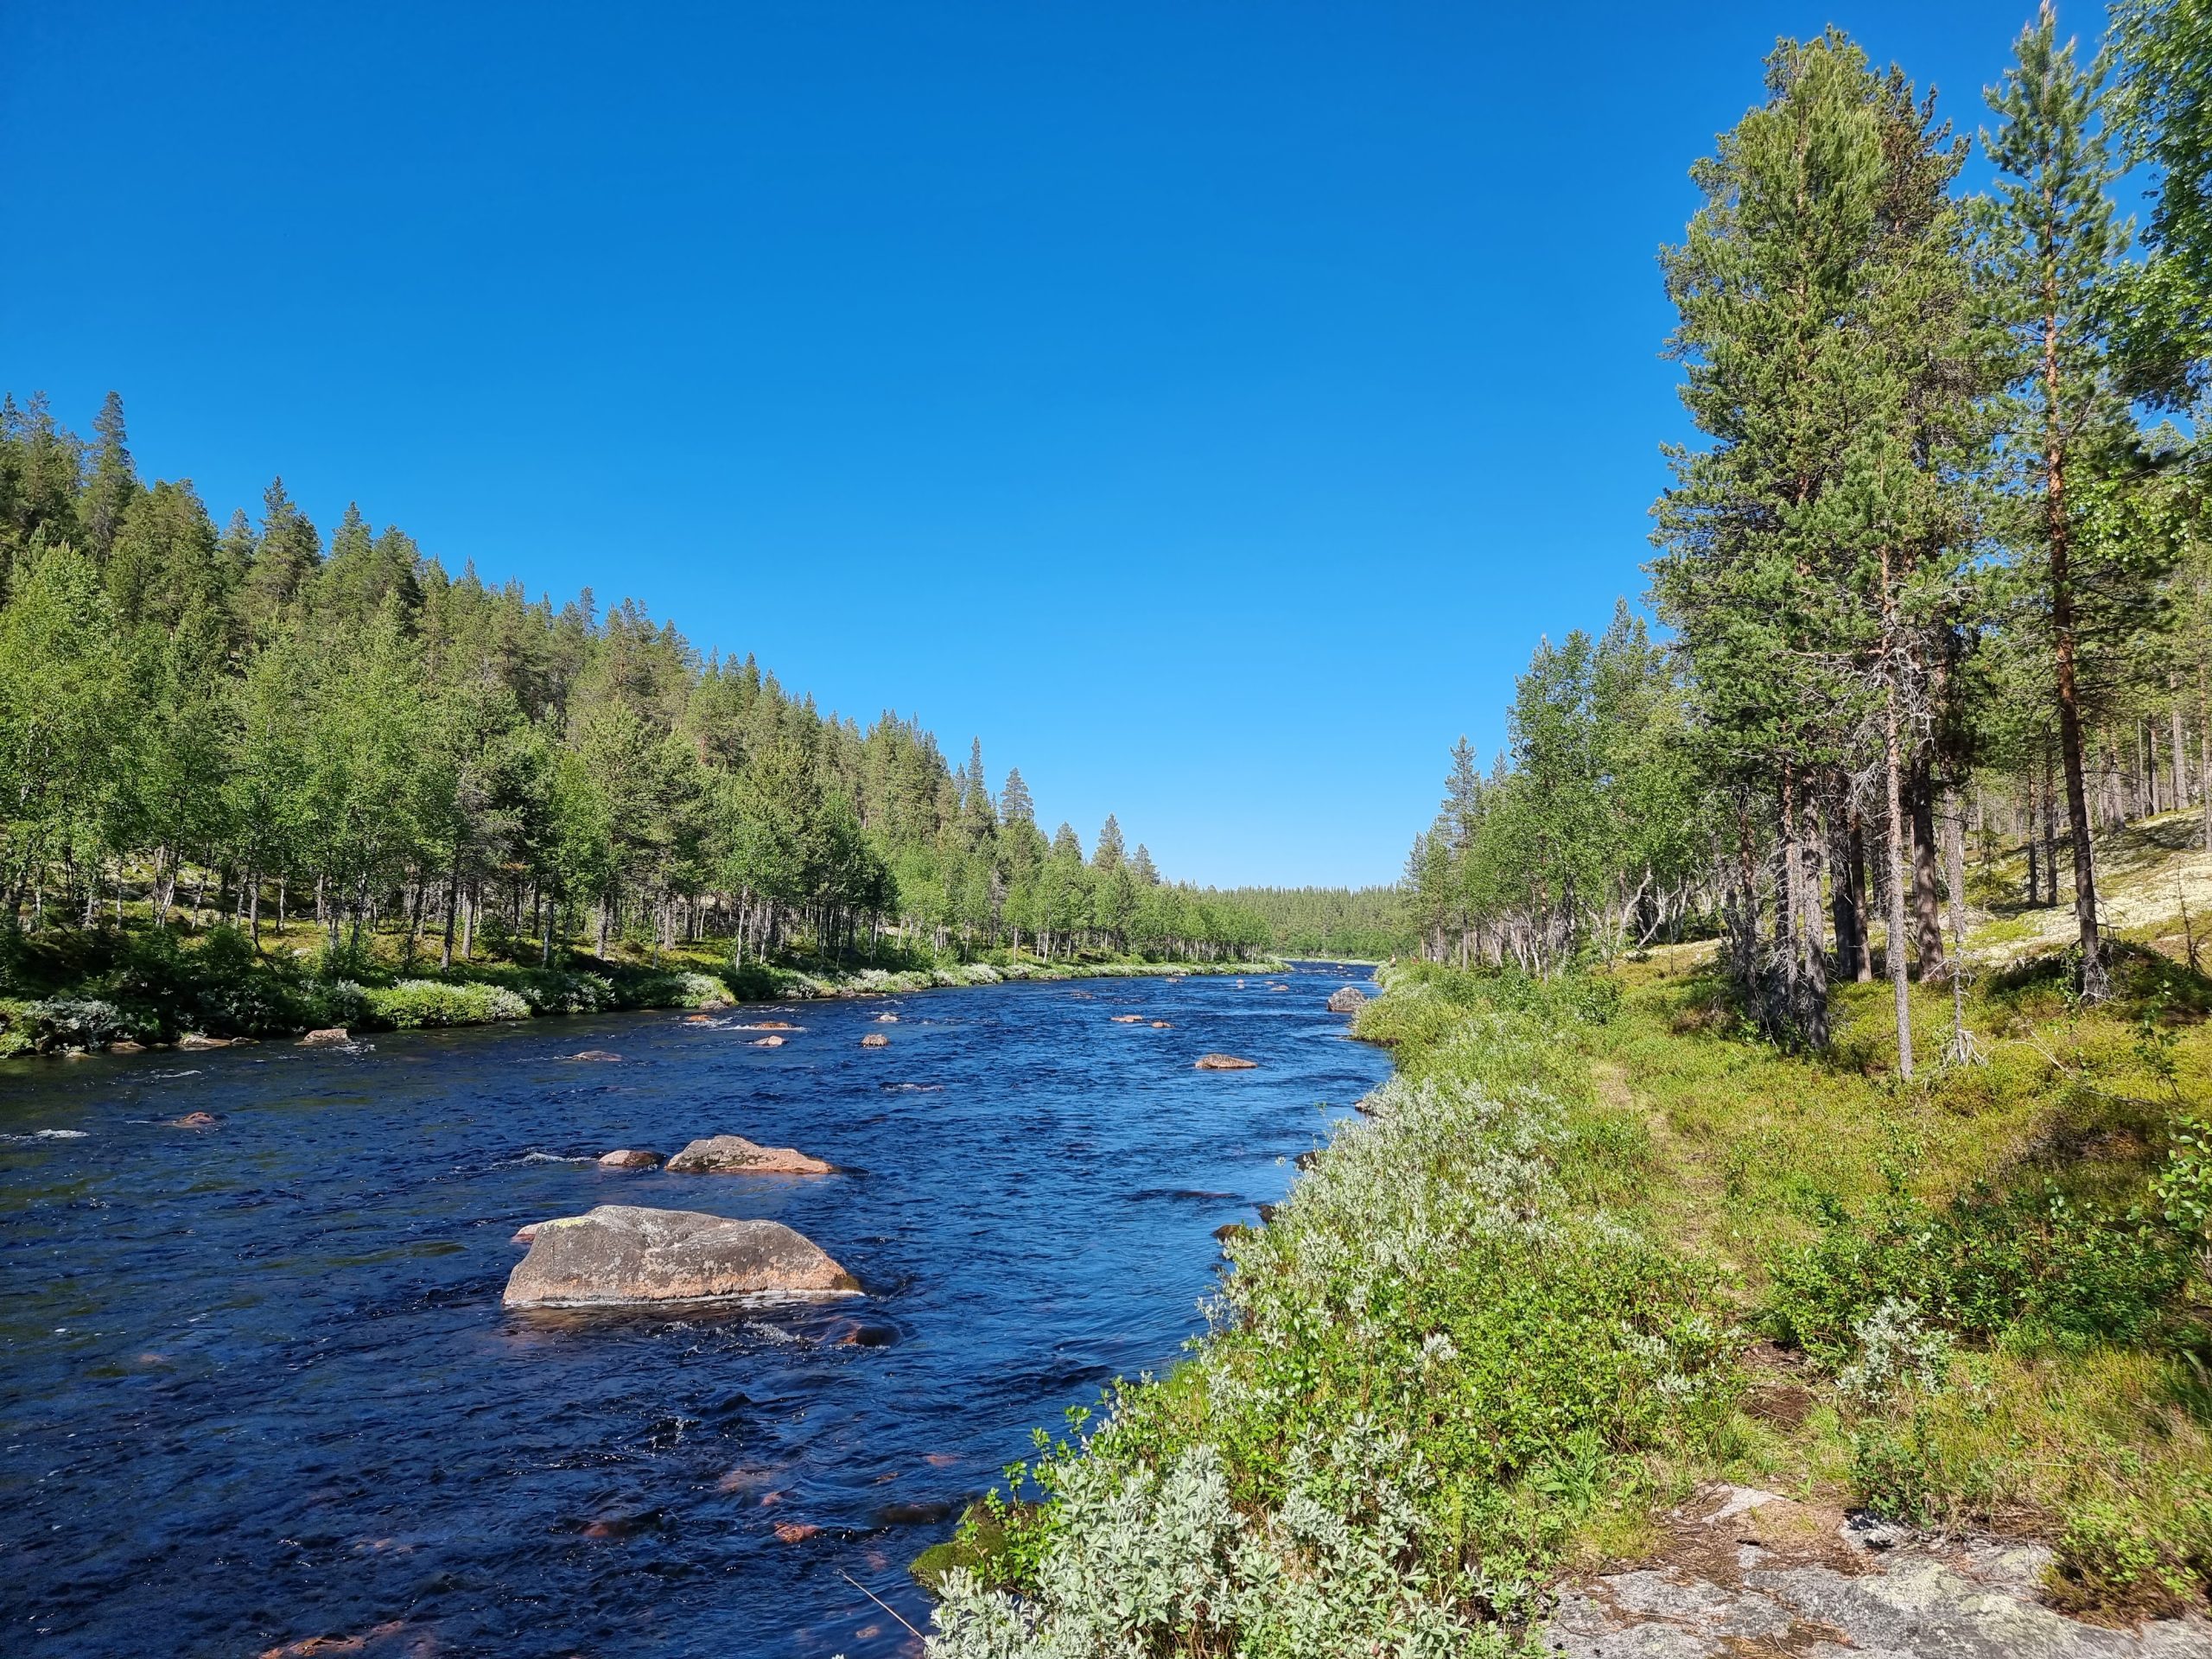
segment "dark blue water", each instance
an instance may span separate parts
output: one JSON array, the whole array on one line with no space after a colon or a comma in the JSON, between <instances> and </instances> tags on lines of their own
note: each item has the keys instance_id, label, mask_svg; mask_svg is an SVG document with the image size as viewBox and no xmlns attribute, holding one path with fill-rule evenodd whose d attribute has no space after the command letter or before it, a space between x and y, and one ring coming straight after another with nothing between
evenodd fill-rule
<instances>
[{"instance_id":1,"label":"dark blue water","mask_svg":"<svg viewBox=\"0 0 2212 1659\"><path fill-rule=\"evenodd\" d=\"M926 1629L927 1601L905 1568L1045 1426L1109 1381L1173 1363L1220 1267L1212 1230L1283 1192L1294 1155L1388 1070L1322 1003L1349 976L1311 969L1282 980L1112 981L978 988L768 1011L806 1027L775 1051L674 1014L542 1020L493 1030L379 1036L354 1052L281 1046L0 1065L0 1652L81 1656L249 1656L319 1637L358 1639L361 1655L887 1655L918 1645L844 1573ZM517 1225L613 1201L776 1217L814 1238L860 1278L868 1296L812 1308L652 1314L508 1314L499 1306ZM574 1161L619 1146L664 1152L716 1131L802 1147L841 1167L820 1178L624 1174ZM1217 1048L1261 1061L1252 1072L1198 1073L1192 1059ZM1111 1023L1119 1012L1171 1020L1173 1030ZM564 1060L587 1047L618 1052L619 1065ZM220 1115L207 1129L169 1125L194 1109Z\"/></svg>"}]
</instances>

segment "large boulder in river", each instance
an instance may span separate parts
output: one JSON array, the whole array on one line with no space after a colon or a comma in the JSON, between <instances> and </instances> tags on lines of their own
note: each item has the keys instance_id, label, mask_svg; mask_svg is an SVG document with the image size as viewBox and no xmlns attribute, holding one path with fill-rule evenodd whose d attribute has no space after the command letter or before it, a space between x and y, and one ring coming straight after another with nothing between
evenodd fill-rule
<instances>
[{"instance_id":1,"label":"large boulder in river","mask_svg":"<svg viewBox=\"0 0 2212 1659\"><path fill-rule=\"evenodd\" d=\"M1255 1069L1257 1063L1249 1059L1224 1053L1215 1052L1204 1055L1194 1063L1194 1069L1218 1071Z\"/></svg>"},{"instance_id":2,"label":"large boulder in river","mask_svg":"<svg viewBox=\"0 0 2212 1659\"><path fill-rule=\"evenodd\" d=\"M669 1160L664 1168L672 1173L831 1173L833 1166L790 1147L766 1147L739 1135L721 1135L693 1141Z\"/></svg>"},{"instance_id":3,"label":"large boulder in river","mask_svg":"<svg viewBox=\"0 0 2212 1659\"><path fill-rule=\"evenodd\" d=\"M299 1039L296 1046L324 1046L346 1045L351 1041L349 1031L342 1027L310 1030Z\"/></svg>"},{"instance_id":4,"label":"large boulder in river","mask_svg":"<svg viewBox=\"0 0 2212 1659\"><path fill-rule=\"evenodd\" d=\"M587 1307L755 1298L836 1296L857 1293L859 1285L843 1268L805 1236L772 1220L733 1220L702 1213L603 1205L580 1217L563 1217L536 1224L527 1255L510 1275L502 1300L506 1307Z\"/></svg>"},{"instance_id":5,"label":"large boulder in river","mask_svg":"<svg viewBox=\"0 0 2212 1659\"><path fill-rule=\"evenodd\" d=\"M1327 1007L1332 1013L1348 1014L1357 1013L1369 999L1356 987L1345 986L1332 994L1327 1000Z\"/></svg>"}]
</instances>

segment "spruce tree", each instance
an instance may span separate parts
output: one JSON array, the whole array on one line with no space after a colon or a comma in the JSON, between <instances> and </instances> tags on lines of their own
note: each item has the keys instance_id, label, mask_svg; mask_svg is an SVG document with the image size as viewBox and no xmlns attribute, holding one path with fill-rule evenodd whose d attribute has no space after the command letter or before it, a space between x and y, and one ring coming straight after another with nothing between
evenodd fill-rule
<instances>
[{"instance_id":1,"label":"spruce tree","mask_svg":"<svg viewBox=\"0 0 2212 1659\"><path fill-rule=\"evenodd\" d=\"M135 466L129 450L123 407L119 394L111 390L92 424L97 439L79 511L85 550L98 564L105 563L140 488Z\"/></svg>"}]
</instances>

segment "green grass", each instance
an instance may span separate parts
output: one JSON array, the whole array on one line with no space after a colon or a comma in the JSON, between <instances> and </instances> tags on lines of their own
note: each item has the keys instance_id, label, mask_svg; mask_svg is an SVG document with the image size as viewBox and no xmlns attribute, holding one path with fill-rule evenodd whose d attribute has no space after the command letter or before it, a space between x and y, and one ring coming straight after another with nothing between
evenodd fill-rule
<instances>
[{"instance_id":1,"label":"green grass","mask_svg":"<svg viewBox=\"0 0 2212 1659\"><path fill-rule=\"evenodd\" d=\"M978 1509L929 1568L950 1659L1043 1649L1255 1654L1421 1649L1501 1653L1524 1641L1541 1586L1563 1573L1648 1556L1664 1541L1654 1516L1707 1480L1744 1480L1835 1510L1860 1506L1924 1526L2040 1537L2056 1550L2047 1592L2056 1605L2104 1618L2202 1607L2212 1577L2212 1381L2204 1217L2212 1209L2212 983L2148 948L2119 951L2110 1006L2074 1007L2063 959L2025 959L1982 982L1967 1005L1982 1063L1928 1065L1912 1085L1896 1083L1888 987L1840 987L1834 1052L1793 1057L1751 1039L1711 970L1685 951L1555 985L1419 966L1399 971L1357 1026L1397 1059L1372 1120L1340 1133L1265 1228L1238 1238L1211 1332L1168 1376L1122 1387ZM1942 1054L1954 1012L1946 987L1913 989L1915 1041L1923 1058Z\"/></svg>"},{"instance_id":2,"label":"green grass","mask_svg":"<svg viewBox=\"0 0 2212 1659\"><path fill-rule=\"evenodd\" d=\"M2212 1456L2208 1456L2204 1250L2202 1229L2171 1222L2158 1183L2171 1180L2174 1137L2212 1101L2212 984L2164 958L2139 949L2119 957L2114 1002L2094 1012L2070 1007L2063 960L2031 960L1984 982L1968 1006L1986 1063L1933 1068L1910 1087L1888 1077L1894 1046L1886 986L1842 987L1836 1053L1821 1060L1785 1056L1736 1037L1718 985L1696 978L1639 986L1592 1049L1602 1078L1650 1125L1655 1149L1640 1209L1650 1227L1721 1271L1739 1319L1773 1339L1814 1408L1786 1434L1747 1415L1738 1459L1712 1470L1840 1505L1861 1504L1920 1523L2033 1535L2059 1551L2049 1590L2060 1605L2112 1616L2202 1605L2212 1573ZM1915 1041L1923 1055L1939 1052L1951 1015L1947 993L1914 990Z\"/></svg>"}]
</instances>

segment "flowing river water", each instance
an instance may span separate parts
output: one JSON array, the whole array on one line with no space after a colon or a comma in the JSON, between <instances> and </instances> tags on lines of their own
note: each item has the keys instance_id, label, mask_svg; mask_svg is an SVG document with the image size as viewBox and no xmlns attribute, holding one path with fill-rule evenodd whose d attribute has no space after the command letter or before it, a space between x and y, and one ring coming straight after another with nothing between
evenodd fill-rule
<instances>
[{"instance_id":1,"label":"flowing river water","mask_svg":"<svg viewBox=\"0 0 2212 1659\"><path fill-rule=\"evenodd\" d=\"M847 1575L923 1629L929 1604L905 1569L1031 1440L1114 1377L1165 1369L1195 1331L1220 1261L1212 1230L1282 1195L1298 1154L1389 1070L1323 1000L1366 971L1308 963L1282 978L1091 980L739 1010L702 1024L668 1012L377 1037L344 1050L278 1046L0 1065L0 1652L72 1656L463 1655L880 1656L918 1644ZM806 1233L857 1275L868 1294L827 1306L624 1314L509 1314L499 1305L518 1225L609 1201L777 1218ZM819 1178L602 1172L590 1158L616 1146L660 1151L718 1131L804 1149L840 1167ZM735 1027L766 1016L804 1027L772 1050ZM1253 1071L1192 1071L1214 1049L1259 1061Z\"/></svg>"}]
</instances>

